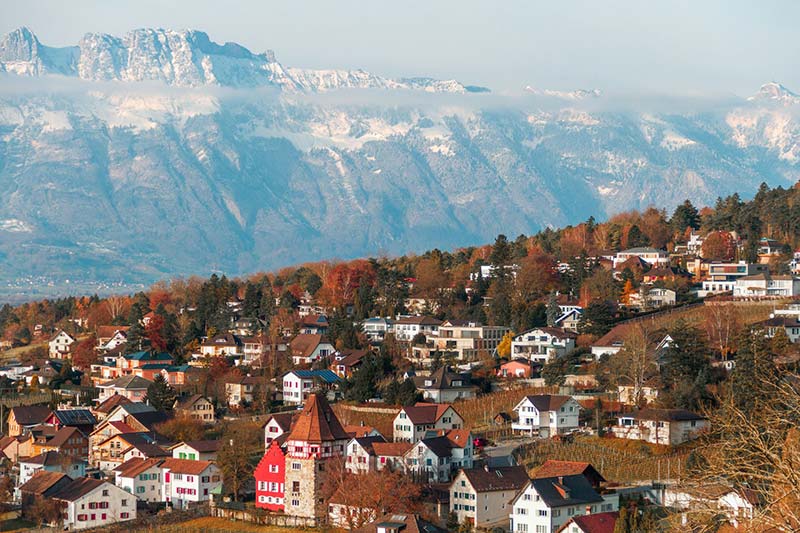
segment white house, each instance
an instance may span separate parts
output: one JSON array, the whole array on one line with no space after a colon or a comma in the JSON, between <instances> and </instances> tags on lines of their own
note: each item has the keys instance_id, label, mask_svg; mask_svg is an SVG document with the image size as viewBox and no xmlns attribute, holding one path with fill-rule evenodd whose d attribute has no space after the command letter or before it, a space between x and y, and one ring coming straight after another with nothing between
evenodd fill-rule
<instances>
[{"instance_id":1,"label":"white house","mask_svg":"<svg viewBox=\"0 0 800 533\"><path fill-rule=\"evenodd\" d=\"M428 376L413 376L413 381L425 400L437 403L449 403L459 399L475 398L477 391L477 387L471 384L471 376L468 374L461 374L452 371L445 365L436 370Z\"/></svg>"},{"instance_id":2,"label":"white house","mask_svg":"<svg viewBox=\"0 0 800 533\"><path fill-rule=\"evenodd\" d=\"M431 317L423 316L412 316L410 317L402 317L395 321L392 328L395 338L400 341L409 342L413 340L416 335L421 333L425 335L437 335L441 321Z\"/></svg>"},{"instance_id":3,"label":"white house","mask_svg":"<svg viewBox=\"0 0 800 533\"><path fill-rule=\"evenodd\" d=\"M339 384L342 380L331 370L327 369L315 370L293 370L288 372L284 375L282 380L283 386L283 398L284 404L301 405L304 403L310 393L317 387L327 390L332 388Z\"/></svg>"},{"instance_id":4,"label":"white house","mask_svg":"<svg viewBox=\"0 0 800 533\"><path fill-rule=\"evenodd\" d=\"M575 350L577 335L573 332L558 328L542 327L529 330L514 337L511 346L511 357L515 359L522 358L543 364L568 354Z\"/></svg>"},{"instance_id":5,"label":"white house","mask_svg":"<svg viewBox=\"0 0 800 533\"><path fill-rule=\"evenodd\" d=\"M493 355L505 334L511 330L505 326L486 326L478 322L472 321L447 320L438 326L438 333L427 336L427 342L434 344L432 349L443 353L452 354L457 361L477 361L481 355Z\"/></svg>"},{"instance_id":6,"label":"white house","mask_svg":"<svg viewBox=\"0 0 800 533\"><path fill-rule=\"evenodd\" d=\"M622 263L630 259L635 257L655 267L662 267L669 266L669 255L666 251L649 247L637 247L618 252L614 257L613 262L613 266L615 269Z\"/></svg>"},{"instance_id":7,"label":"white house","mask_svg":"<svg viewBox=\"0 0 800 533\"><path fill-rule=\"evenodd\" d=\"M756 264L752 264L741 261L740 262L730 263L714 262L709 265L707 279L703 281L700 296L723 292L732 292L738 279L768 272L768 265Z\"/></svg>"},{"instance_id":8,"label":"white house","mask_svg":"<svg viewBox=\"0 0 800 533\"><path fill-rule=\"evenodd\" d=\"M511 506L510 502L529 480L526 469L521 466L499 467L491 468L487 466L482 468L463 469L455 477L449 488L450 496L450 510L458 516L459 523L469 522L475 528L488 529L507 526Z\"/></svg>"},{"instance_id":9,"label":"white house","mask_svg":"<svg viewBox=\"0 0 800 533\"><path fill-rule=\"evenodd\" d=\"M393 421L393 441L416 442L425 436L428 431L459 429L463 428L463 419L450 404L440 404L418 403L413 406L406 406L402 408Z\"/></svg>"},{"instance_id":10,"label":"white house","mask_svg":"<svg viewBox=\"0 0 800 533\"><path fill-rule=\"evenodd\" d=\"M682 511L706 511L724 514L734 527L738 527L740 521L748 522L753 520L759 501L758 495L754 491L745 488L737 490L721 483L702 485L674 486L665 487L663 491L661 505Z\"/></svg>"},{"instance_id":11,"label":"white house","mask_svg":"<svg viewBox=\"0 0 800 533\"><path fill-rule=\"evenodd\" d=\"M206 461L215 461L221 444L221 440L199 440L195 441L186 441L178 443L170 448L173 458L182 459Z\"/></svg>"},{"instance_id":12,"label":"white house","mask_svg":"<svg viewBox=\"0 0 800 533\"><path fill-rule=\"evenodd\" d=\"M655 309L667 306L675 305L677 296L675 291L669 289L654 287L648 287L643 284L639 291L633 293L629 296L628 307L640 309Z\"/></svg>"},{"instance_id":13,"label":"white house","mask_svg":"<svg viewBox=\"0 0 800 533\"><path fill-rule=\"evenodd\" d=\"M522 533L554 533L573 516L614 511L619 508L619 496L615 493L600 494L594 489L584 475L568 475L548 478L531 479L512 501L512 511L510 515L510 531Z\"/></svg>"},{"instance_id":14,"label":"white house","mask_svg":"<svg viewBox=\"0 0 800 533\"><path fill-rule=\"evenodd\" d=\"M386 334L392 330L393 321L389 319L381 317L372 317L362 322L362 329L369 343L379 343L384 341Z\"/></svg>"},{"instance_id":15,"label":"white house","mask_svg":"<svg viewBox=\"0 0 800 533\"><path fill-rule=\"evenodd\" d=\"M62 502L65 506L63 528L74 530L107 526L136 518L136 498L122 489L108 482L92 478L81 477L74 480L50 496L54 500Z\"/></svg>"},{"instance_id":16,"label":"white house","mask_svg":"<svg viewBox=\"0 0 800 533\"><path fill-rule=\"evenodd\" d=\"M406 472L419 482L432 483L442 483L450 481L453 468L451 464L452 458L451 445L447 437L439 437L423 438L415 443L404 456L405 468Z\"/></svg>"},{"instance_id":17,"label":"white house","mask_svg":"<svg viewBox=\"0 0 800 533\"><path fill-rule=\"evenodd\" d=\"M273 413L264 425L265 443L265 450L268 449L272 441L288 434L291 428L292 422L296 413L293 412Z\"/></svg>"},{"instance_id":18,"label":"white house","mask_svg":"<svg viewBox=\"0 0 800 533\"><path fill-rule=\"evenodd\" d=\"M149 502L164 502L162 491L162 472L161 465L165 459L153 458L132 458L114 469L115 481L116 486L135 496L139 500Z\"/></svg>"},{"instance_id":19,"label":"white house","mask_svg":"<svg viewBox=\"0 0 800 533\"><path fill-rule=\"evenodd\" d=\"M751 276L741 277L734 282L733 293L734 298L763 297L780 297L784 298L793 297L800 295L800 278L796 278L791 275L772 275L768 273L762 273Z\"/></svg>"},{"instance_id":20,"label":"white house","mask_svg":"<svg viewBox=\"0 0 800 533\"><path fill-rule=\"evenodd\" d=\"M519 432L546 438L556 435L571 432L579 427L579 417L580 405L573 397L562 395L535 395L525 397L512 409L518 413L518 420L512 423L512 431Z\"/></svg>"},{"instance_id":21,"label":"white house","mask_svg":"<svg viewBox=\"0 0 800 533\"><path fill-rule=\"evenodd\" d=\"M331 356L335 352L335 348L322 334L309 334L301 333L294 337L289 344L289 349L294 366L309 365L318 360L324 358Z\"/></svg>"},{"instance_id":22,"label":"white house","mask_svg":"<svg viewBox=\"0 0 800 533\"><path fill-rule=\"evenodd\" d=\"M101 403L107 399L117 394L124 396L133 402L143 402L146 396L147 390L152 381L146 379L135 375L126 375L108 382L98 384L97 387L100 391L97 403Z\"/></svg>"},{"instance_id":23,"label":"white house","mask_svg":"<svg viewBox=\"0 0 800 533\"><path fill-rule=\"evenodd\" d=\"M63 473L74 479L85 475L86 469L86 461L68 456L55 451L47 451L32 457L18 458L19 472L17 485L19 486L31 479L36 472L41 471L58 472Z\"/></svg>"},{"instance_id":24,"label":"white house","mask_svg":"<svg viewBox=\"0 0 800 533\"><path fill-rule=\"evenodd\" d=\"M70 354L72 346L77 340L63 330L60 330L57 334L52 337L49 342L49 358L61 359Z\"/></svg>"},{"instance_id":25,"label":"white house","mask_svg":"<svg viewBox=\"0 0 800 533\"><path fill-rule=\"evenodd\" d=\"M707 419L693 412L681 409L664 409L646 408L634 413L624 415L618 419L618 425L611 427L614 437L646 441L654 444L677 445L697 437L699 433L709 427L709 423Z\"/></svg>"},{"instance_id":26,"label":"white house","mask_svg":"<svg viewBox=\"0 0 800 533\"><path fill-rule=\"evenodd\" d=\"M185 509L192 503L209 501L213 490L222 484L221 474L217 466L213 462L171 458L165 460L162 464L162 476L163 482L162 491L165 501L177 509Z\"/></svg>"},{"instance_id":27,"label":"white house","mask_svg":"<svg viewBox=\"0 0 800 533\"><path fill-rule=\"evenodd\" d=\"M566 331L577 333L578 331L578 327L583 315L583 309L578 306L559 306L562 314L555 320L555 327L561 328Z\"/></svg>"},{"instance_id":28,"label":"white house","mask_svg":"<svg viewBox=\"0 0 800 533\"><path fill-rule=\"evenodd\" d=\"M358 474L364 474L377 469L377 457L373 445L377 442L386 442L382 436L374 436L372 437L359 437L351 439L345 447L345 468L348 472Z\"/></svg>"}]
</instances>

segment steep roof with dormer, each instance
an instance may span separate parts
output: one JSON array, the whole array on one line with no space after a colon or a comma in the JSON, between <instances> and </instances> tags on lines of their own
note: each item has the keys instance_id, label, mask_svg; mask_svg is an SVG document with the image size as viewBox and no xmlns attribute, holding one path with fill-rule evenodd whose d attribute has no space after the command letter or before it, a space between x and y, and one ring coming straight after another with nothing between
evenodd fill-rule
<instances>
[{"instance_id":1,"label":"steep roof with dormer","mask_svg":"<svg viewBox=\"0 0 800 533\"><path fill-rule=\"evenodd\" d=\"M319 443L350 439L326 399L321 394L311 394L306 401L304 408L294 423L287 440L292 441L300 441L312 443Z\"/></svg>"}]
</instances>

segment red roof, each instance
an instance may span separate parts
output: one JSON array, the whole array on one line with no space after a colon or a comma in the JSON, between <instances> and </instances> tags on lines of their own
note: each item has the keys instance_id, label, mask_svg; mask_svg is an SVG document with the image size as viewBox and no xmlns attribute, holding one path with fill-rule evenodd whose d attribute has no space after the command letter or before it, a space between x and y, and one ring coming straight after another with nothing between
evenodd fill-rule
<instances>
[{"instance_id":1,"label":"red roof","mask_svg":"<svg viewBox=\"0 0 800 533\"><path fill-rule=\"evenodd\" d=\"M559 533L569 531L569 526L573 524L577 525L585 533L613 533L619 512L614 512L608 512L574 516L559 529Z\"/></svg>"},{"instance_id":2,"label":"red roof","mask_svg":"<svg viewBox=\"0 0 800 533\"><path fill-rule=\"evenodd\" d=\"M193 460L169 458L164 460L161 468L170 470L170 472L174 473L194 475L199 475L214 463L210 461Z\"/></svg>"},{"instance_id":3,"label":"red roof","mask_svg":"<svg viewBox=\"0 0 800 533\"><path fill-rule=\"evenodd\" d=\"M345 431L324 396L317 394L311 394L307 399L303 410L294 423L288 441L302 441L312 443L319 443L340 440L349 440L349 436Z\"/></svg>"}]
</instances>

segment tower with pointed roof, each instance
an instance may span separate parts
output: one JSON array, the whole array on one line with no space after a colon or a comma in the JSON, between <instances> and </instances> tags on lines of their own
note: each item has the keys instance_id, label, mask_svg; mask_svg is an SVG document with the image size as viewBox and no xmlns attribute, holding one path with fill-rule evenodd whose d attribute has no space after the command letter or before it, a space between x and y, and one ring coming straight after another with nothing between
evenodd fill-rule
<instances>
[{"instance_id":1,"label":"tower with pointed roof","mask_svg":"<svg viewBox=\"0 0 800 533\"><path fill-rule=\"evenodd\" d=\"M326 516L327 510L322 491L330 461L343 455L349 437L323 395L314 393L306 401L305 407L293 425L286 442L284 511L289 515L311 518Z\"/></svg>"}]
</instances>

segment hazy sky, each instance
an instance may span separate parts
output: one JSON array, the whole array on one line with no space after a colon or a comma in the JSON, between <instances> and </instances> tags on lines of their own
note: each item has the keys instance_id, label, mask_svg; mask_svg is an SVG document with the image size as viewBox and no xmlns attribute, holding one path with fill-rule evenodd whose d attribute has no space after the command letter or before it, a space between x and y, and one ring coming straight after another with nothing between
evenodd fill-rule
<instances>
[{"instance_id":1,"label":"hazy sky","mask_svg":"<svg viewBox=\"0 0 800 533\"><path fill-rule=\"evenodd\" d=\"M800 41L797 30L800 19L800 1L699 0L683 1L571 1L431 0L381 1L373 0L277 1L207 0L63 1L10 0L0 3L0 31L4 33L27 24L45 45L74 45L86 31L120 34L137 27L192 28L205 30L215 42L236 41L257 53L272 48L284 65L319 68L361 68L390 76L429 76L488 86L493 89L515 91L525 85L559 89L600 88L609 91L640 91L668 93L753 93L761 83L774 80L800 92Z\"/></svg>"}]
</instances>

